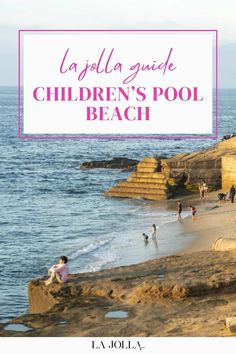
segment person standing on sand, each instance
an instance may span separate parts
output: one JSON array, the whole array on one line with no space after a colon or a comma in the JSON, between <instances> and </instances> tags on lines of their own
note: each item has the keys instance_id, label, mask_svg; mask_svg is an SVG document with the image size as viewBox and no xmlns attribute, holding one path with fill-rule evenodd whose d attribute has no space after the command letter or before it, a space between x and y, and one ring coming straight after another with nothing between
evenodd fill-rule
<instances>
[{"instance_id":1,"label":"person standing on sand","mask_svg":"<svg viewBox=\"0 0 236 354\"><path fill-rule=\"evenodd\" d=\"M178 221L181 221L181 215L182 209L182 205L180 201L178 201L177 204L177 209L178 217Z\"/></svg>"},{"instance_id":2,"label":"person standing on sand","mask_svg":"<svg viewBox=\"0 0 236 354\"><path fill-rule=\"evenodd\" d=\"M157 231L156 226L154 223L152 226L152 237L156 237Z\"/></svg>"},{"instance_id":3,"label":"person standing on sand","mask_svg":"<svg viewBox=\"0 0 236 354\"><path fill-rule=\"evenodd\" d=\"M207 198L208 196L208 188L207 184L205 180L203 180L202 189L203 187L203 198Z\"/></svg>"},{"instance_id":4,"label":"person standing on sand","mask_svg":"<svg viewBox=\"0 0 236 354\"><path fill-rule=\"evenodd\" d=\"M49 285L53 283L54 279L55 280L59 283L62 283L67 281L67 279L69 271L67 263L68 262L68 258L65 256L61 256L59 259L59 263L55 265L53 265L48 271L48 275L49 273L50 277L46 282L45 280L45 285Z\"/></svg>"},{"instance_id":5,"label":"person standing on sand","mask_svg":"<svg viewBox=\"0 0 236 354\"><path fill-rule=\"evenodd\" d=\"M200 183L198 183L198 185L200 197L201 201L204 197L204 192L203 185Z\"/></svg>"},{"instance_id":6,"label":"person standing on sand","mask_svg":"<svg viewBox=\"0 0 236 354\"><path fill-rule=\"evenodd\" d=\"M196 219L195 218L195 217L197 210L194 206L190 205L189 207L191 212L192 220Z\"/></svg>"},{"instance_id":7,"label":"person standing on sand","mask_svg":"<svg viewBox=\"0 0 236 354\"><path fill-rule=\"evenodd\" d=\"M230 190L230 199L231 203L234 203L235 193L236 195L236 190L234 186L233 184Z\"/></svg>"}]
</instances>

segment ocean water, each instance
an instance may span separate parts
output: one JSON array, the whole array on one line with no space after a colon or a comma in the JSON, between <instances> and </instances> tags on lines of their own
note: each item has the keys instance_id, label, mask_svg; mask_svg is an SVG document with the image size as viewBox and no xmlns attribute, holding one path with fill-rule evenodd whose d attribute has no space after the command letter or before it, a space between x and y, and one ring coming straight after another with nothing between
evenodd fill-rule
<instances>
[{"instance_id":1,"label":"ocean water","mask_svg":"<svg viewBox=\"0 0 236 354\"><path fill-rule=\"evenodd\" d=\"M49 267L56 262L58 256L64 254L69 257L71 273L91 271L144 261L173 253L190 240L180 235L170 235L164 239L158 239L158 245L151 241L146 247L142 238L142 232L150 233L152 223L162 224L176 220L176 213L172 210L166 210L158 203L141 200L116 199L103 197L103 192L119 181L126 178L129 173L116 170L104 170L100 169L87 171L78 169L82 162L95 159L107 159L120 156L138 159L148 156L169 155L194 150L212 145L213 141L190 141L186 140L160 141L148 140L116 141L103 140L79 141L21 141L17 139L17 90L13 87L0 87L0 159L1 163L0 174L0 228L1 232L0 243L1 248L0 257L1 268L0 285L0 322L4 322L13 317L27 313L27 281L46 275ZM220 120L220 136L234 131L236 113L236 90L221 90L219 106Z\"/></svg>"}]
</instances>

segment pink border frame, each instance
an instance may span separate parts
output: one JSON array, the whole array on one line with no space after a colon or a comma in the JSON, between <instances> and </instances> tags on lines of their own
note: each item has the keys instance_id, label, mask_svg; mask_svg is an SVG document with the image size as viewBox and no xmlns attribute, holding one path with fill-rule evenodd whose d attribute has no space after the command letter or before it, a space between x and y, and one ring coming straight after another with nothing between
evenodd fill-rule
<instances>
[{"instance_id":1,"label":"pink border frame","mask_svg":"<svg viewBox=\"0 0 236 354\"><path fill-rule=\"evenodd\" d=\"M23 140L28 139L42 139L53 140L57 139L62 140L69 139L73 140L82 139L104 139L115 140L138 139L156 139L165 140L186 139L201 140L205 139L210 140L217 140L219 131L218 122L218 112L219 79L218 75L219 65L219 61L218 30L214 29L163 29L155 30L147 29L129 30L131 29L124 30L114 29L110 30L106 29L88 29L84 30L72 29L19 29L18 32L18 138ZM21 94L20 92L21 88L21 33L25 32L208 32L215 33L215 90L216 94L215 105L215 120L216 128L215 134L209 135L141 135L143 136L137 135L67 135L69 134L61 135L22 135L21 130L21 108L20 110Z\"/></svg>"}]
</instances>

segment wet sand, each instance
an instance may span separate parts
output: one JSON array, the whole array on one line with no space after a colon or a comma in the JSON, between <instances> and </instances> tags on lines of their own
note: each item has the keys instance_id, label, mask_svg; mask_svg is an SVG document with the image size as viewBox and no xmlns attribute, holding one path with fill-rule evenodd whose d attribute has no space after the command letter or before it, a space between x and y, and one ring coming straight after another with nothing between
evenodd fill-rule
<instances>
[{"instance_id":1,"label":"wet sand","mask_svg":"<svg viewBox=\"0 0 236 354\"><path fill-rule=\"evenodd\" d=\"M212 192L206 201L199 201L199 199L193 200L194 205L196 205L198 211L195 220L191 220L191 216L183 220L180 227L185 235L189 235L193 236L193 241L186 246L181 253L209 250L211 249L211 246L214 240L219 237L230 238L236 238L236 203L232 203L228 201L221 203L218 200L217 196L218 192Z\"/></svg>"}]
</instances>

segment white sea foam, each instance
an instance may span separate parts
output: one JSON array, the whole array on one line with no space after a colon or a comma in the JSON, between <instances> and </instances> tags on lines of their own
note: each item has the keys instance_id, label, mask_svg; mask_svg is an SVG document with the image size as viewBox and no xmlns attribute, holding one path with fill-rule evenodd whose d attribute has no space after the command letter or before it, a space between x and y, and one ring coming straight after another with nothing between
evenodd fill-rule
<instances>
[{"instance_id":1,"label":"white sea foam","mask_svg":"<svg viewBox=\"0 0 236 354\"><path fill-rule=\"evenodd\" d=\"M101 240L98 240L92 243L92 242L88 244L82 246L78 249L69 255L69 259L72 260L74 260L80 256L86 254L93 252L103 246L112 241L113 238L111 237Z\"/></svg>"},{"instance_id":2,"label":"white sea foam","mask_svg":"<svg viewBox=\"0 0 236 354\"><path fill-rule=\"evenodd\" d=\"M94 260L92 264L91 263L84 266L78 270L79 273L89 272L93 272L98 271L102 269L107 268L107 265L111 264L115 264L117 262L118 258L116 255L109 253L105 254L100 254L95 262ZM76 271L75 271L76 274L78 272Z\"/></svg>"}]
</instances>

